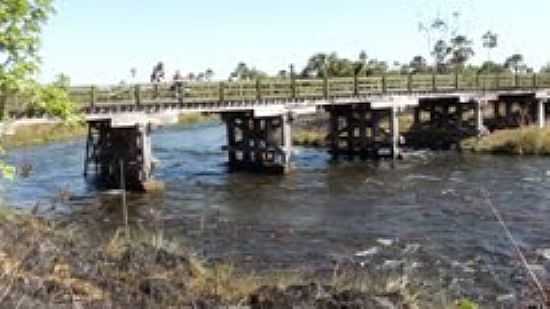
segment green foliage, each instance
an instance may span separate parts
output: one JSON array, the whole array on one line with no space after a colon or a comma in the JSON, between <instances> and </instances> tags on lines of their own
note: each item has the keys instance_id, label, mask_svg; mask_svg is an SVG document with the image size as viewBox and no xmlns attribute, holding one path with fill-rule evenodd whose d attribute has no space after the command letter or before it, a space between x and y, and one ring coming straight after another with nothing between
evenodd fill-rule
<instances>
[{"instance_id":1,"label":"green foliage","mask_svg":"<svg viewBox=\"0 0 550 309\"><path fill-rule=\"evenodd\" d=\"M479 307L479 305L472 301L467 299L463 299L457 302L457 307L460 309L478 309Z\"/></svg>"},{"instance_id":2,"label":"green foliage","mask_svg":"<svg viewBox=\"0 0 550 309\"><path fill-rule=\"evenodd\" d=\"M0 58L4 63L0 63L0 88L4 92L16 92L24 86L38 69L39 59L37 52L39 48L40 40L40 36L42 26L47 20L48 16L54 11L52 4L52 0L4 0L0 2L0 37Z\"/></svg>"},{"instance_id":3,"label":"green foliage","mask_svg":"<svg viewBox=\"0 0 550 309\"><path fill-rule=\"evenodd\" d=\"M243 80L255 80L255 79L267 77L267 74L255 68L249 68L244 62L240 62L230 76L230 79Z\"/></svg>"}]
</instances>

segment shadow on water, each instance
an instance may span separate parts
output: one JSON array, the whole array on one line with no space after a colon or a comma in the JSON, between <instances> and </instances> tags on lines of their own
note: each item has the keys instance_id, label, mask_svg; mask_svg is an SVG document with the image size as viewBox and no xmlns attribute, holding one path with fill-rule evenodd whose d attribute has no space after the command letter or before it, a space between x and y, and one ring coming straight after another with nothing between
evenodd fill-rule
<instances>
[{"instance_id":1,"label":"shadow on water","mask_svg":"<svg viewBox=\"0 0 550 309\"><path fill-rule=\"evenodd\" d=\"M550 220L550 159L421 152L411 154L403 161L355 162L332 162L329 155L321 150L297 148L296 171L284 176L266 176L242 173L227 173L225 165L226 158L220 147L225 143L225 129L218 124L183 129L170 128L157 131L153 137L153 152L161 163L154 176L166 183L166 191L160 194L143 195L129 194L128 201L132 226L143 230L161 228L167 237L179 240L190 245L212 260L234 261L256 270L299 267L320 268L354 258L355 254L380 245L380 238L405 244L418 244L437 259L459 264L475 261L496 290L506 286L518 269L511 247L481 196L480 189L487 189L523 249L527 252L550 247L550 233L544 224ZM67 216L86 226L100 237L108 237L121 223L120 196L97 192L82 179L83 140L17 150L11 153L9 161L15 164L30 163L33 167L31 177L18 179L13 183L3 182L5 199L11 204L21 208L33 208L39 200L47 207L56 203L56 210L42 212L62 217ZM506 274L508 282L493 276L495 272ZM59 199L59 191L68 192Z\"/></svg>"}]
</instances>

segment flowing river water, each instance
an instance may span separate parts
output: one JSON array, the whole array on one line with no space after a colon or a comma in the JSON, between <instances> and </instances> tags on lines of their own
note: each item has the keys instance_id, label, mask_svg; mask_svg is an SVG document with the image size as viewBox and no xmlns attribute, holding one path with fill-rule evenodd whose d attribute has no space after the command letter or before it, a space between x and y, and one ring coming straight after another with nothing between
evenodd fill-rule
<instances>
[{"instance_id":1,"label":"flowing river water","mask_svg":"<svg viewBox=\"0 0 550 309\"><path fill-rule=\"evenodd\" d=\"M242 173L228 173L224 165L226 157L221 148L225 141L225 128L217 123L184 128L173 127L157 130L153 136L153 152L160 162L154 176L166 184L166 191L154 194L130 194L128 200L132 225L145 230L162 230L164 239L171 239L188 245L210 260L230 262L255 271L295 269L312 271L332 269L335 264L352 261L369 265L375 262L386 266L405 259L411 251L417 251L409 263L426 266L424 273L434 271L432 281L456 290L458 294L484 299L489 303L510 301L520 296L519 288L527 282L526 275L508 239L493 215L483 192L488 192L492 203L499 211L530 263L537 264L539 274L544 272L544 248L550 248L550 158L479 155L451 152L415 152L396 162L332 162L324 150L297 148L295 171L286 176L270 176ZM18 208L33 209L39 201L39 213L68 218L87 226L92 235L109 238L121 222L120 212L100 205L119 205L120 196L96 191L82 176L84 141L80 140L14 150L8 154L10 163L33 168L29 176L2 183L5 202Z\"/></svg>"}]
</instances>

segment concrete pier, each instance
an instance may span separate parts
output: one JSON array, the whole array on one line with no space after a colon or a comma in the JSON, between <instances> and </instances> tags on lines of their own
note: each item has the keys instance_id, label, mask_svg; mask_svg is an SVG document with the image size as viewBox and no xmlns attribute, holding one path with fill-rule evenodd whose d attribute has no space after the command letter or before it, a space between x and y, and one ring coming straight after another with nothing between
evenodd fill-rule
<instances>
[{"instance_id":1,"label":"concrete pier","mask_svg":"<svg viewBox=\"0 0 550 309\"><path fill-rule=\"evenodd\" d=\"M227 145L222 148L228 153L228 164L231 170L243 170L259 172L276 173L286 173L291 170L292 156L292 144L291 119L289 115L285 113L270 115L254 115L253 111L247 112L232 112L222 113L222 118L226 126L227 138Z\"/></svg>"},{"instance_id":2,"label":"concrete pier","mask_svg":"<svg viewBox=\"0 0 550 309\"><path fill-rule=\"evenodd\" d=\"M86 154L83 174L87 177L94 173L98 186L110 189L120 189L124 177L126 188L132 190L144 190L151 178L152 170L152 162L150 126L146 121L118 121L111 119L92 119L87 121L89 130L86 145Z\"/></svg>"}]
</instances>

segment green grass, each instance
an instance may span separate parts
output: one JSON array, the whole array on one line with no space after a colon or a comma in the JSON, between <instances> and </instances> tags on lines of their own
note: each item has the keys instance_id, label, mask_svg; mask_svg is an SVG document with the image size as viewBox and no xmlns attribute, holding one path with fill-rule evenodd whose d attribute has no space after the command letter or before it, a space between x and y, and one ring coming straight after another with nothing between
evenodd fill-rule
<instances>
[{"instance_id":1,"label":"green grass","mask_svg":"<svg viewBox=\"0 0 550 309\"><path fill-rule=\"evenodd\" d=\"M479 138L472 138L465 140L462 144L462 148L475 152L480 153L511 154L518 155L550 155L550 128L546 128L542 129L534 127L523 127L525 128L503 130L495 132L487 136Z\"/></svg>"},{"instance_id":2,"label":"green grass","mask_svg":"<svg viewBox=\"0 0 550 309\"><path fill-rule=\"evenodd\" d=\"M208 122L213 121L217 119L216 115L208 115L200 113L183 113L178 116L178 124L185 125L192 125L200 123Z\"/></svg>"},{"instance_id":3,"label":"green grass","mask_svg":"<svg viewBox=\"0 0 550 309\"><path fill-rule=\"evenodd\" d=\"M320 147L326 144L325 139L326 141L326 133L320 130L312 129L299 129L294 132L293 137L293 143L296 145L312 147Z\"/></svg>"}]
</instances>

